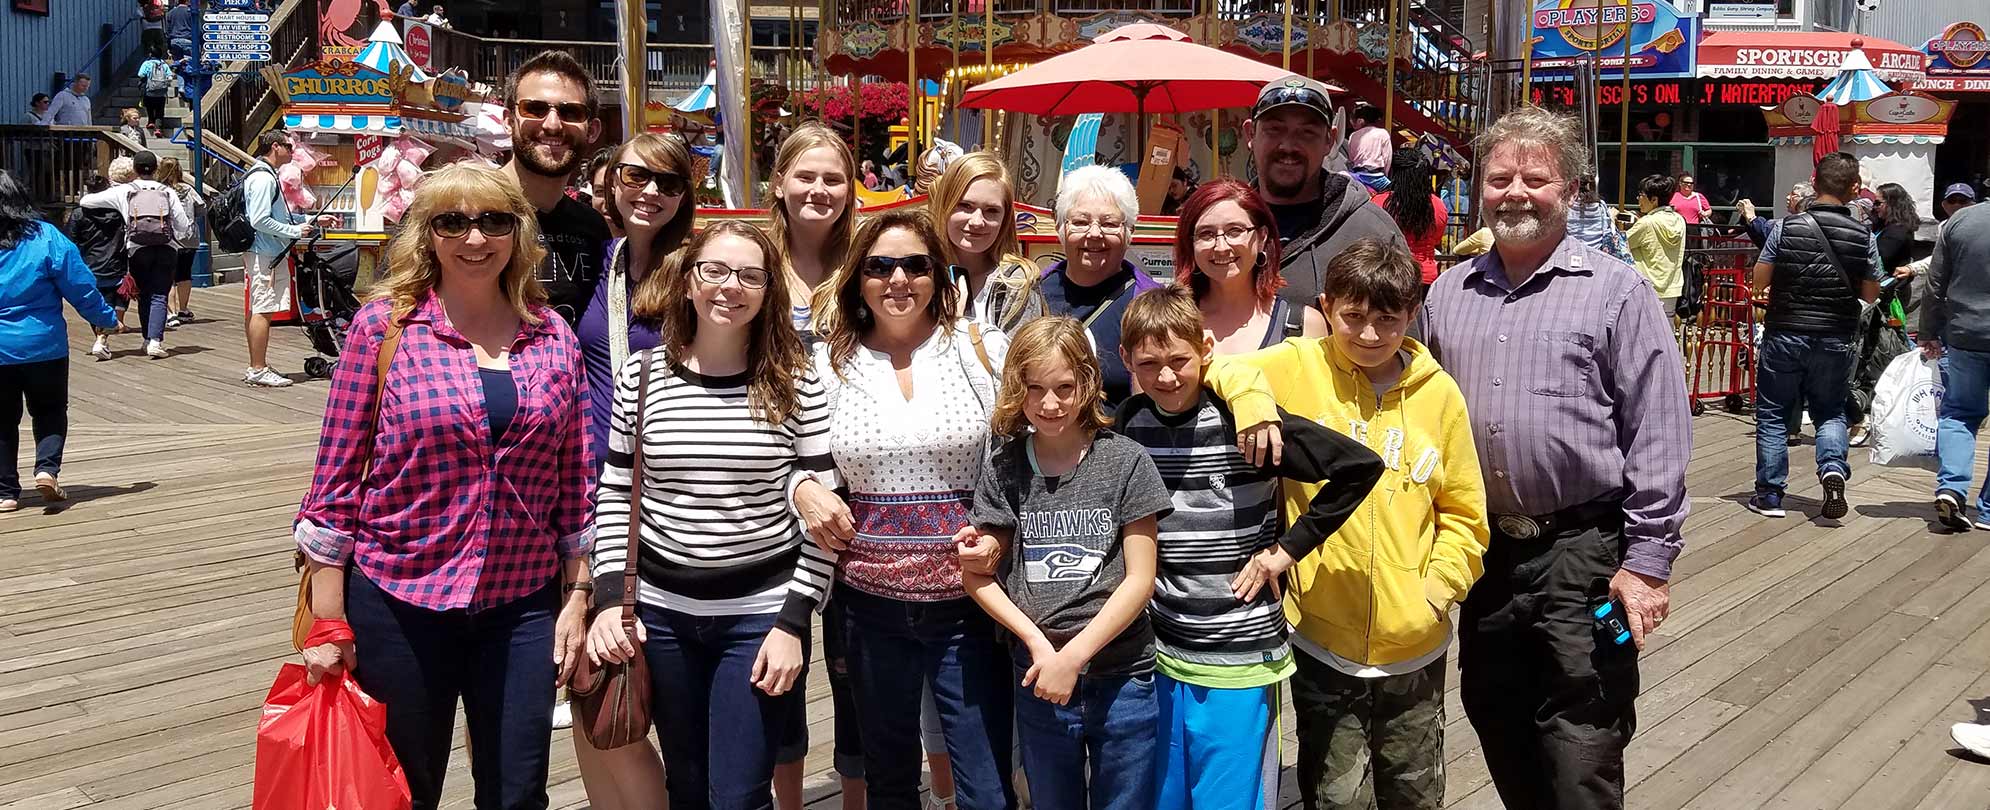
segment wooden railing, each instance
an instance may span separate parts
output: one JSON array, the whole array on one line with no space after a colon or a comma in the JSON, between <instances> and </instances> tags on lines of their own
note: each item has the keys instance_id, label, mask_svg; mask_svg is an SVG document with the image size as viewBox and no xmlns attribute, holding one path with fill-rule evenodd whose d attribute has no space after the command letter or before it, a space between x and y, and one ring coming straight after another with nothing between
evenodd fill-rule
<instances>
[{"instance_id":1,"label":"wooden railing","mask_svg":"<svg viewBox=\"0 0 1990 810\"><path fill-rule=\"evenodd\" d=\"M472 79L501 87L512 71L536 54L549 49L567 51L579 61L604 92L621 87L620 51L617 43L549 40L519 40L483 37L445 28L433 33L433 65L463 68ZM710 45L650 43L647 47L644 72L649 90L668 95L683 94L703 83L715 55ZM812 62L813 51L759 45L751 50L754 76L812 76L817 71Z\"/></svg>"},{"instance_id":2,"label":"wooden railing","mask_svg":"<svg viewBox=\"0 0 1990 810\"><path fill-rule=\"evenodd\" d=\"M0 170L10 171L25 188L34 204L59 222L59 214L84 193L84 181L92 174L102 173L113 158L134 153L140 148L108 127L0 125Z\"/></svg>"}]
</instances>

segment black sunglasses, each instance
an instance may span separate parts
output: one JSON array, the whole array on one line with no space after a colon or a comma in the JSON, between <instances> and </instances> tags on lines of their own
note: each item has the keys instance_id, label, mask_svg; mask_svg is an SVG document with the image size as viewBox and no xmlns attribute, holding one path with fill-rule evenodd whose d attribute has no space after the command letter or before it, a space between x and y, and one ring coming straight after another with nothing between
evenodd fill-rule
<instances>
[{"instance_id":1,"label":"black sunglasses","mask_svg":"<svg viewBox=\"0 0 1990 810\"><path fill-rule=\"evenodd\" d=\"M472 226L488 237L502 237L512 235L518 223L518 217L512 213L492 211L474 217L458 212L447 212L430 217L429 227L434 234L447 238L458 238L466 235Z\"/></svg>"},{"instance_id":2,"label":"black sunglasses","mask_svg":"<svg viewBox=\"0 0 1990 810\"><path fill-rule=\"evenodd\" d=\"M630 190L639 191L654 181L658 192L666 196L681 196L686 192L688 185L685 177L674 172L653 170L641 165L625 163L615 165L615 176L620 185Z\"/></svg>"},{"instance_id":3,"label":"black sunglasses","mask_svg":"<svg viewBox=\"0 0 1990 810\"><path fill-rule=\"evenodd\" d=\"M925 277L937 270L938 264L933 257L924 254L904 257L869 256L864 259L860 268L865 277L879 279L889 279L895 271L902 268L909 278Z\"/></svg>"},{"instance_id":4,"label":"black sunglasses","mask_svg":"<svg viewBox=\"0 0 1990 810\"><path fill-rule=\"evenodd\" d=\"M522 118L532 120L543 120L552 112L557 111L563 123L576 124L584 124L594 117L593 112L588 105L578 102L555 103L536 99L519 99L516 103L515 111Z\"/></svg>"},{"instance_id":5,"label":"black sunglasses","mask_svg":"<svg viewBox=\"0 0 1990 810\"><path fill-rule=\"evenodd\" d=\"M1253 109L1253 117L1260 115L1274 107L1292 103L1297 103L1312 107L1316 110L1331 109L1329 100L1314 88L1302 86L1298 87L1282 86L1262 96Z\"/></svg>"}]
</instances>

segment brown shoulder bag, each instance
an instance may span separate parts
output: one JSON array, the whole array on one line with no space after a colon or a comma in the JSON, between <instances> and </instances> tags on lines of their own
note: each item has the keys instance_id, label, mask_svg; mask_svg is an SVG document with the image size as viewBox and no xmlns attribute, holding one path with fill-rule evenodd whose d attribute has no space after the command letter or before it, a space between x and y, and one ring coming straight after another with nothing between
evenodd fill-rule
<instances>
[{"instance_id":1,"label":"brown shoulder bag","mask_svg":"<svg viewBox=\"0 0 1990 810\"><path fill-rule=\"evenodd\" d=\"M376 360L376 400L372 415L372 434L366 446L367 459L363 465L359 485L362 491L371 466L373 448L378 439L379 423L387 387L387 376L401 340L403 328L399 316L390 317ZM300 575L297 606L293 618L292 639L294 648L302 652L316 617L311 610L312 594L309 570L302 550L294 554L294 564Z\"/></svg>"},{"instance_id":2,"label":"brown shoulder bag","mask_svg":"<svg viewBox=\"0 0 1990 810\"><path fill-rule=\"evenodd\" d=\"M624 663L593 664L585 654L581 655L567 687L579 729L583 730L589 743L599 751L618 748L646 738L651 725L651 686L645 653L636 633L637 614L639 533L642 520L642 492L646 472L643 449L644 418L653 350L642 352L643 361L639 375L637 404L633 420L631 492L626 555L623 576L621 631L637 652Z\"/></svg>"}]
</instances>

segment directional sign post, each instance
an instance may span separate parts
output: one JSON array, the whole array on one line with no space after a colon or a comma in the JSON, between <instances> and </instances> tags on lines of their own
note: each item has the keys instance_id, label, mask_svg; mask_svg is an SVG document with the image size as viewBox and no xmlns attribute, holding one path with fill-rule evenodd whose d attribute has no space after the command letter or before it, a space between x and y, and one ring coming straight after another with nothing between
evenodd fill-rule
<instances>
[{"instance_id":1,"label":"directional sign post","mask_svg":"<svg viewBox=\"0 0 1990 810\"><path fill-rule=\"evenodd\" d=\"M204 58L208 62L251 61L271 61L272 55L270 40L272 27L269 14L259 12L223 11L203 15L200 26Z\"/></svg>"}]
</instances>

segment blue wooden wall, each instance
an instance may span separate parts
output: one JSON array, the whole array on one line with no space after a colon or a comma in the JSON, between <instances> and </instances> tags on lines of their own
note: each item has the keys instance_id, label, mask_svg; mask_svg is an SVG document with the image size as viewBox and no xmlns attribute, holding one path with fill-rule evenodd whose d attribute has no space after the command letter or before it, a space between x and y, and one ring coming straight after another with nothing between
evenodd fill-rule
<instances>
[{"instance_id":1,"label":"blue wooden wall","mask_svg":"<svg viewBox=\"0 0 1990 810\"><path fill-rule=\"evenodd\" d=\"M48 16L14 11L14 0L0 0L0 119L8 123L24 123L29 99L36 92L52 92L51 83L56 73L70 74L79 71L93 75L93 96L108 90L94 56L102 42L103 25L123 30L108 48L112 70L124 65L139 47L139 25L125 26L136 10L136 0L47 0Z\"/></svg>"}]
</instances>

